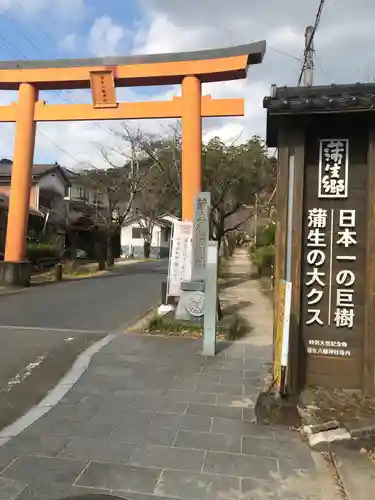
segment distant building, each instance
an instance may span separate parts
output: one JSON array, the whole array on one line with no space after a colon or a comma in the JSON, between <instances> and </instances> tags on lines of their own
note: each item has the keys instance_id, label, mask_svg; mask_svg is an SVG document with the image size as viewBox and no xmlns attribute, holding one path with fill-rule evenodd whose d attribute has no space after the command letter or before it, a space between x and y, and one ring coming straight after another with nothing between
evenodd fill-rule
<instances>
[{"instance_id":1,"label":"distant building","mask_svg":"<svg viewBox=\"0 0 375 500\"><path fill-rule=\"evenodd\" d=\"M145 225L141 216L136 216L125 221L121 229L121 257L125 258L132 255L135 257L143 257L144 253L144 229ZM169 257L169 252L171 237L171 231L173 222L176 218L172 216L165 216L157 219L154 224L152 234L150 257L159 258Z\"/></svg>"},{"instance_id":2,"label":"distant building","mask_svg":"<svg viewBox=\"0 0 375 500\"><path fill-rule=\"evenodd\" d=\"M43 164L33 165L32 170L32 180L30 192L30 214L28 232L29 239L36 239L39 233L48 226L55 234L60 236L61 245L63 246L63 236L65 231L64 206L64 198L69 188L69 181L60 165L56 164ZM11 181L12 161L8 159L2 159L0 162L0 195L2 200L1 204L3 207L3 215L0 221L0 248L4 247L7 215L11 185Z\"/></svg>"}]
</instances>

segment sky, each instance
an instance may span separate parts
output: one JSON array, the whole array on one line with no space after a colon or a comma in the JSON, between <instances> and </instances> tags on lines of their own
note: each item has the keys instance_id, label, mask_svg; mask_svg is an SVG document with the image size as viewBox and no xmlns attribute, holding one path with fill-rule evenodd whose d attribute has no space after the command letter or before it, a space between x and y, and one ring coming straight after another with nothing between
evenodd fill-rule
<instances>
[{"instance_id":1,"label":"sky","mask_svg":"<svg viewBox=\"0 0 375 500\"><path fill-rule=\"evenodd\" d=\"M212 119L205 119L203 126L204 141L216 136L226 141L243 140L255 134L265 137L266 114L262 107L262 100L270 91L271 84L284 85L297 85L303 53L305 27L314 22L320 0L231 0L227 2L216 0L87 0L0 0L0 60L51 59L189 51L232 46L265 39L267 43L266 55L261 65L251 66L246 80L203 85L203 93L218 97L243 97L245 101L245 117ZM319 28L315 38L316 63L314 84L349 83L375 80L375 4L374 0L326 0ZM120 129L122 123L116 122L39 123L36 140L35 163L58 163L73 168L80 168L84 165L106 166L100 150L119 146L113 132ZM173 95L180 95L180 87L123 88L118 94L118 100L129 101L171 99ZM90 93L86 91L56 91L41 94L41 98L52 103L90 102ZM0 124L0 157L13 158L14 124ZM169 125L168 121L146 120L130 124L150 133L164 133ZM12 92L0 92L0 105L16 100L17 96Z\"/></svg>"}]
</instances>

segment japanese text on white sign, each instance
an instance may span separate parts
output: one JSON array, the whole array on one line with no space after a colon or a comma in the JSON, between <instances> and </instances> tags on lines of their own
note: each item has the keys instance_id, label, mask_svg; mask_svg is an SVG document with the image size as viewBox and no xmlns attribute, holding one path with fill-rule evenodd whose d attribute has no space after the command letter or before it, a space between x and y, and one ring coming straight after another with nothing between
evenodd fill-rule
<instances>
[{"instance_id":1,"label":"japanese text on white sign","mask_svg":"<svg viewBox=\"0 0 375 500\"><path fill-rule=\"evenodd\" d=\"M348 163L349 143L348 139L333 139L329 140L320 140L320 146L319 169L319 187L318 198L347 198L348 194Z\"/></svg>"}]
</instances>

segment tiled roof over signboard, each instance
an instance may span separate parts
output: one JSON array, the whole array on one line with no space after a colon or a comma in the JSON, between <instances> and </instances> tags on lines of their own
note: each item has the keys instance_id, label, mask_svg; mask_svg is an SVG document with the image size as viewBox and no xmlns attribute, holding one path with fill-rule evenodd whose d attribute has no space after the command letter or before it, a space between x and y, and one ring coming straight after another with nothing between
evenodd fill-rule
<instances>
[{"instance_id":1,"label":"tiled roof over signboard","mask_svg":"<svg viewBox=\"0 0 375 500\"><path fill-rule=\"evenodd\" d=\"M280 114L295 114L322 113L354 111L371 111L375 110L375 83L357 83L353 84L322 86L304 87L277 87L273 85L271 88L271 95L264 98L263 103L263 107L267 109L269 115Z\"/></svg>"}]
</instances>

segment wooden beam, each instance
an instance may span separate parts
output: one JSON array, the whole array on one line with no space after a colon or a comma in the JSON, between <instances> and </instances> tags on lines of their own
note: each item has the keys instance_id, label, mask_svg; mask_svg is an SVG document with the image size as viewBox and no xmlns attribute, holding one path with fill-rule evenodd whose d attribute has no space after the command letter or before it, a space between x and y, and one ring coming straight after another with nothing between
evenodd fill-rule
<instances>
[{"instance_id":1,"label":"wooden beam","mask_svg":"<svg viewBox=\"0 0 375 500\"><path fill-rule=\"evenodd\" d=\"M11 105L5 106L0 106L0 123L15 122L17 117L17 103L12 103Z\"/></svg>"},{"instance_id":2,"label":"wooden beam","mask_svg":"<svg viewBox=\"0 0 375 500\"><path fill-rule=\"evenodd\" d=\"M36 84L40 90L90 88L90 73L112 70L115 78L116 87L133 86L179 84L185 76L194 75L198 76L202 82L223 81L246 78L248 59L248 55L239 55L231 57L203 60L164 62L110 66L92 66L70 67L67 63L67 67L11 69L0 69L0 89L11 90L16 90L21 82L25 81Z\"/></svg>"},{"instance_id":3,"label":"wooden beam","mask_svg":"<svg viewBox=\"0 0 375 500\"><path fill-rule=\"evenodd\" d=\"M84 121L142 119L180 118L182 114L182 101L181 97L176 97L169 101L141 102L119 103L116 108L106 108L100 109L94 108L92 104L45 104L42 100L37 103L35 111L35 121L41 122L52 121ZM212 99L209 95L202 98L202 117L244 116L244 99ZM7 119L2 121L15 121Z\"/></svg>"},{"instance_id":4,"label":"wooden beam","mask_svg":"<svg viewBox=\"0 0 375 500\"><path fill-rule=\"evenodd\" d=\"M169 101L141 102L119 103L116 108L96 108L91 104L46 104L42 101L38 101L35 112L35 121L40 122L79 121L118 120L135 119L160 118L173 118L181 116L181 103L174 100Z\"/></svg>"},{"instance_id":5,"label":"wooden beam","mask_svg":"<svg viewBox=\"0 0 375 500\"><path fill-rule=\"evenodd\" d=\"M202 97L202 117L237 117L244 116L245 112L245 106L243 98L220 99L213 99L208 95Z\"/></svg>"}]
</instances>

